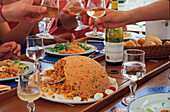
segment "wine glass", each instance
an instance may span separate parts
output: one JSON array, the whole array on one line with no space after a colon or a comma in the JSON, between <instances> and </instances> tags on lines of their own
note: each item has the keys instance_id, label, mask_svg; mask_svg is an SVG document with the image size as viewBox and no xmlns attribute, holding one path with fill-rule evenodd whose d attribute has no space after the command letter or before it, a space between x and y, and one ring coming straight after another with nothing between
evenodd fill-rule
<instances>
[{"instance_id":1,"label":"wine glass","mask_svg":"<svg viewBox=\"0 0 170 112\"><path fill-rule=\"evenodd\" d=\"M139 38L141 38L145 35L142 34L142 26L144 26L146 22L144 21L140 22L135 23L139 26Z\"/></svg>"},{"instance_id":2,"label":"wine glass","mask_svg":"<svg viewBox=\"0 0 170 112\"><path fill-rule=\"evenodd\" d=\"M39 59L44 57L45 55L45 51L43 42L43 38L38 37L38 36L33 35L31 36L26 37L27 45L26 52L26 56L29 58L34 60L34 64L35 72L37 75L39 71Z\"/></svg>"},{"instance_id":3,"label":"wine glass","mask_svg":"<svg viewBox=\"0 0 170 112\"><path fill-rule=\"evenodd\" d=\"M43 33L37 34L37 36L39 36L43 38L52 39L53 39L55 38L48 33L49 31L51 20L53 18L57 16L59 12L59 0L42 0L41 5L47 7L47 9L46 13L43 14L44 16L43 20L45 24L45 29Z\"/></svg>"},{"instance_id":4,"label":"wine glass","mask_svg":"<svg viewBox=\"0 0 170 112\"><path fill-rule=\"evenodd\" d=\"M130 90L130 94L129 96L122 99L122 103L125 105L127 105L133 100L136 98L135 93L137 86L136 81L139 80L144 77L146 73L145 60L145 52L143 50L135 49L129 49L124 51L124 56L123 63L121 68L121 72L123 76L127 77L131 82L129 86Z\"/></svg>"},{"instance_id":5,"label":"wine glass","mask_svg":"<svg viewBox=\"0 0 170 112\"><path fill-rule=\"evenodd\" d=\"M76 28L76 29L73 30L78 31L86 28L90 26L83 25L83 24L81 20L82 20L82 16L80 15L82 12L84 8L84 4L80 1L82 0L67 0L67 3L68 7L67 8L72 12L76 14L76 17L78 25Z\"/></svg>"},{"instance_id":6,"label":"wine glass","mask_svg":"<svg viewBox=\"0 0 170 112\"><path fill-rule=\"evenodd\" d=\"M93 38L98 37L104 36L103 35L103 33L101 32L97 32L96 24L97 25L95 22L95 19L101 17L105 14L105 8L106 8L105 4L105 0L88 0L86 11L89 16L94 18L94 20L93 18L94 28L92 32L88 32L84 34L88 37L95 37Z\"/></svg>"},{"instance_id":7,"label":"wine glass","mask_svg":"<svg viewBox=\"0 0 170 112\"><path fill-rule=\"evenodd\" d=\"M29 110L29 112L34 112L35 108L35 106L34 101L38 99L41 95L42 92L41 87L40 78L39 74L35 74L33 73L28 75L24 75L23 71L19 71L21 72L18 72L18 83L17 94L20 99L24 101L27 101L28 102L27 107Z\"/></svg>"}]
</instances>

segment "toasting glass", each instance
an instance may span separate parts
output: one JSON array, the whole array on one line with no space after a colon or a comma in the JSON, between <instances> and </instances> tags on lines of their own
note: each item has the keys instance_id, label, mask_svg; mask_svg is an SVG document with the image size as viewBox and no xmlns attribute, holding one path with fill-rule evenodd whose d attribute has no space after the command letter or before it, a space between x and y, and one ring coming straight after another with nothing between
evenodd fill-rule
<instances>
[{"instance_id":1,"label":"toasting glass","mask_svg":"<svg viewBox=\"0 0 170 112\"><path fill-rule=\"evenodd\" d=\"M67 0L67 3L68 7L67 8L72 12L76 14L76 17L78 24L77 28L73 30L78 31L84 29L90 26L83 25L82 20L82 16L80 15L84 8L84 4L80 1L82 0Z\"/></svg>"},{"instance_id":2,"label":"toasting glass","mask_svg":"<svg viewBox=\"0 0 170 112\"><path fill-rule=\"evenodd\" d=\"M97 30L95 20L97 18L104 16L105 12L105 8L106 8L105 4L105 0L88 0L86 11L89 16L94 18L93 22L94 24L94 28L92 32L89 32L85 33L86 36L91 37L99 37L103 36L103 33L101 32L97 32Z\"/></svg>"},{"instance_id":3,"label":"toasting glass","mask_svg":"<svg viewBox=\"0 0 170 112\"><path fill-rule=\"evenodd\" d=\"M43 33L37 34L39 36L43 38L51 39L55 38L48 33L49 31L51 20L53 18L57 16L59 11L59 0L42 0L42 1L41 5L47 7L47 10L45 14L44 12L44 16L43 20L45 24L45 29Z\"/></svg>"},{"instance_id":4,"label":"toasting glass","mask_svg":"<svg viewBox=\"0 0 170 112\"><path fill-rule=\"evenodd\" d=\"M127 77L131 82L129 86L130 88L130 94L129 96L122 99L122 103L126 105L127 105L133 100L136 98L135 93L137 86L136 81L141 79L145 76L146 72L145 61L145 52L143 50L135 49L129 49L124 51L124 58L123 63L121 68L121 72L123 76Z\"/></svg>"}]
</instances>

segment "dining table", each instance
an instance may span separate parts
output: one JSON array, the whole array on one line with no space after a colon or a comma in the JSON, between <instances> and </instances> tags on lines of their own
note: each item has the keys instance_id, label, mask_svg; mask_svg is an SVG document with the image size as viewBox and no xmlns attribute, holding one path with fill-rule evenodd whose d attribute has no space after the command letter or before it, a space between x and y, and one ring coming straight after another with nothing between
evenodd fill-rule
<instances>
[{"instance_id":1,"label":"dining table","mask_svg":"<svg viewBox=\"0 0 170 112\"><path fill-rule=\"evenodd\" d=\"M39 99L35 101L36 109L35 107L35 112L113 112L114 107L115 108L123 108L127 109L127 107L121 104L121 99L129 95L130 91L129 87L130 81L130 80L125 77L121 74L121 65L114 66L110 66L106 64L105 57L105 52L104 54L103 52L98 54L93 57L89 57L97 61L105 70L110 77L115 78L118 85L118 90L115 92L103 98L102 99L92 103L78 104L74 104L62 103L54 102L40 98ZM166 87L170 86L170 79L168 77L170 73L170 60L169 58L165 58L163 59L145 60L146 68L146 75L140 80L136 82L138 86L136 92L139 92L146 89L154 87ZM0 93L0 112L24 112L28 111L27 108L27 102L20 100L17 95L17 81L16 83L14 79L13 83L11 80L11 84L15 85L12 89L7 91L3 92ZM51 62L42 59L41 61L40 59L40 64L41 70L45 70L53 68L55 62ZM102 43L105 41L101 40L98 40L92 39L88 37L83 38L75 40L78 42L86 42L97 43ZM27 58L25 54L20 56L20 60L25 61L33 62L32 60ZM103 47L98 47L98 51L102 51ZM48 55L55 58L57 56L50 55ZM119 105L117 104L122 105L116 107L114 106ZM170 87L169 88L169 94L170 92ZM3 83L1 82L0 82L1 85Z\"/></svg>"}]
</instances>

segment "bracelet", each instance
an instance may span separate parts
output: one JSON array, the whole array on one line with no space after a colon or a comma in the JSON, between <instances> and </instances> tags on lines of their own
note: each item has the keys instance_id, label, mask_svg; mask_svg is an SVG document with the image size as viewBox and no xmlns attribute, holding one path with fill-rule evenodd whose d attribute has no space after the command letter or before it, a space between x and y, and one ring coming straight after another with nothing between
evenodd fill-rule
<instances>
[{"instance_id":1,"label":"bracelet","mask_svg":"<svg viewBox=\"0 0 170 112\"><path fill-rule=\"evenodd\" d=\"M8 22L5 18L2 13L2 9L4 5L3 6L3 2L1 2L0 11L0 15L6 23L7 22Z\"/></svg>"}]
</instances>

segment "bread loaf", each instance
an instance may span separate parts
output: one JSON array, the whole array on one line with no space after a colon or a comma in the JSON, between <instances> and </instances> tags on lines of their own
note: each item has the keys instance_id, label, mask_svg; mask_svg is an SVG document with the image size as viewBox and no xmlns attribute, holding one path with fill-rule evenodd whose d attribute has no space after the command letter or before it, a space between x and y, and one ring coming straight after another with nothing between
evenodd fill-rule
<instances>
[{"instance_id":1,"label":"bread loaf","mask_svg":"<svg viewBox=\"0 0 170 112\"><path fill-rule=\"evenodd\" d=\"M152 41L147 41L141 46L151 46L156 45L156 43Z\"/></svg>"},{"instance_id":2,"label":"bread loaf","mask_svg":"<svg viewBox=\"0 0 170 112\"><path fill-rule=\"evenodd\" d=\"M162 42L159 37L147 35L146 34L145 41L152 41L156 43L156 45L162 45Z\"/></svg>"}]
</instances>

